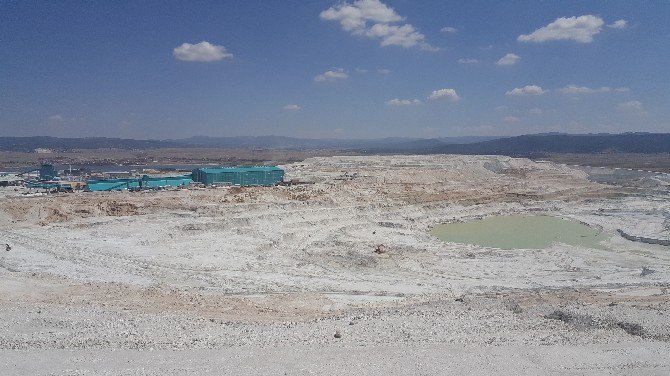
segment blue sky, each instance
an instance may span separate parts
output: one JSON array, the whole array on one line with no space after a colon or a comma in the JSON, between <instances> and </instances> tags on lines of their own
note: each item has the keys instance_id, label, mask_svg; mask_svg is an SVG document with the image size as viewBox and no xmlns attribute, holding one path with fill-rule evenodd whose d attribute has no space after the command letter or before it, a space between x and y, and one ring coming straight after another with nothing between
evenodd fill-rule
<instances>
[{"instance_id":1,"label":"blue sky","mask_svg":"<svg viewBox=\"0 0 670 376\"><path fill-rule=\"evenodd\" d=\"M0 11L0 136L48 135L73 137L97 136L165 139L194 136L280 135L302 137L372 138L393 136L438 137L473 135L511 135L546 132L587 133L641 131L670 132L670 1L448 1L436 0L282 1L230 0L206 2L1 1Z\"/></svg>"}]
</instances>

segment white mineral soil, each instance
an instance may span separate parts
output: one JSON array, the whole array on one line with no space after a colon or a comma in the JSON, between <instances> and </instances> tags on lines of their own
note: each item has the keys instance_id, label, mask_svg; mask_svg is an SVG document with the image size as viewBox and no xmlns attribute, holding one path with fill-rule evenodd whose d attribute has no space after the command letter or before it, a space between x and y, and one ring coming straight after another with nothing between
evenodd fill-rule
<instances>
[{"instance_id":1,"label":"white mineral soil","mask_svg":"<svg viewBox=\"0 0 670 376\"><path fill-rule=\"evenodd\" d=\"M274 375L609 374L670 374L670 247L629 241L616 232L657 239L670 239L670 197L666 177L642 187L600 184L590 181L585 171L566 166L505 157L440 155L313 158L284 167L288 177L314 184L261 188L198 188L148 192L81 193L34 196L13 187L0 188L0 365L2 375ZM440 223L509 214L549 215L583 222L609 235L600 250L557 244L545 249L504 250L444 242L428 234L429 228Z\"/></svg>"}]
</instances>

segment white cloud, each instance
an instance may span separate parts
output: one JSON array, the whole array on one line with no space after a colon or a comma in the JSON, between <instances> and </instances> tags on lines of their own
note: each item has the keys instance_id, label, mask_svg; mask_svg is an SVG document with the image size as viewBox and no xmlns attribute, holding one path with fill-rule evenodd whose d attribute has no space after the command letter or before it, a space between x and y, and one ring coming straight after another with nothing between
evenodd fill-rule
<instances>
[{"instance_id":1,"label":"white cloud","mask_svg":"<svg viewBox=\"0 0 670 376\"><path fill-rule=\"evenodd\" d=\"M628 27L628 23L626 20L622 19L620 19L611 24L607 25L609 28L618 29L624 29Z\"/></svg>"},{"instance_id":2,"label":"white cloud","mask_svg":"<svg viewBox=\"0 0 670 376\"><path fill-rule=\"evenodd\" d=\"M506 95L513 96L540 95L544 95L547 91L548 90L543 90L540 86L534 85L528 85L521 88L514 88L513 90L509 91L506 92Z\"/></svg>"},{"instance_id":3,"label":"white cloud","mask_svg":"<svg viewBox=\"0 0 670 376\"><path fill-rule=\"evenodd\" d=\"M368 21L380 23L389 23L401 21L403 18L396 14L394 10L377 0L356 0L353 4L343 3L332 7L320 13L320 17L325 20L330 20L339 21L343 29L347 31L360 32L366 28Z\"/></svg>"},{"instance_id":4,"label":"white cloud","mask_svg":"<svg viewBox=\"0 0 670 376\"><path fill-rule=\"evenodd\" d=\"M282 107L286 110L291 111L298 111L302 108L299 105L295 104L289 104Z\"/></svg>"},{"instance_id":5,"label":"white cloud","mask_svg":"<svg viewBox=\"0 0 670 376\"><path fill-rule=\"evenodd\" d=\"M396 98L385 102L387 104L385 105L394 106L402 106L415 105L419 105L423 102L417 99L400 99Z\"/></svg>"},{"instance_id":6,"label":"white cloud","mask_svg":"<svg viewBox=\"0 0 670 376\"><path fill-rule=\"evenodd\" d=\"M569 85L564 88L558 89L559 92L563 94L586 94L604 92L609 92L611 89L608 87L594 88L590 88L583 86Z\"/></svg>"},{"instance_id":7,"label":"white cloud","mask_svg":"<svg viewBox=\"0 0 670 376\"><path fill-rule=\"evenodd\" d=\"M457 31L457 29L456 28L447 26L440 29L441 32L448 33L456 33Z\"/></svg>"},{"instance_id":8,"label":"white cloud","mask_svg":"<svg viewBox=\"0 0 670 376\"><path fill-rule=\"evenodd\" d=\"M527 112L531 115L540 115L544 112L541 109L537 108L532 108L534 109L531 109Z\"/></svg>"},{"instance_id":9,"label":"white cloud","mask_svg":"<svg viewBox=\"0 0 670 376\"><path fill-rule=\"evenodd\" d=\"M401 26L379 23L374 25L365 31L365 35L372 38L381 38L380 46L388 46L395 45L407 48L415 46L419 44L422 49L425 46L420 42L425 38L423 34L419 33L412 25L406 24Z\"/></svg>"},{"instance_id":10,"label":"white cloud","mask_svg":"<svg viewBox=\"0 0 670 376\"><path fill-rule=\"evenodd\" d=\"M496 63L498 65L513 65L517 63L520 58L519 56L513 53L507 53L506 55L499 59Z\"/></svg>"},{"instance_id":11,"label":"white cloud","mask_svg":"<svg viewBox=\"0 0 670 376\"><path fill-rule=\"evenodd\" d=\"M479 63L479 60L472 58L462 58L458 60L459 65L460 64L475 64Z\"/></svg>"},{"instance_id":12,"label":"white cloud","mask_svg":"<svg viewBox=\"0 0 670 376\"><path fill-rule=\"evenodd\" d=\"M381 74L390 74L392 71L389 69L378 69L377 72Z\"/></svg>"},{"instance_id":13,"label":"white cloud","mask_svg":"<svg viewBox=\"0 0 670 376\"><path fill-rule=\"evenodd\" d=\"M643 111L643 106L641 102L636 100L632 100L634 101L630 101L618 104L617 107L620 111L629 112L639 112Z\"/></svg>"},{"instance_id":14,"label":"white cloud","mask_svg":"<svg viewBox=\"0 0 670 376\"><path fill-rule=\"evenodd\" d=\"M422 42L419 47L421 50L431 52L436 52L442 50L438 47L436 47L431 45L427 43L424 43Z\"/></svg>"},{"instance_id":15,"label":"white cloud","mask_svg":"<svg viewBox=\"0 0 670 376\"><path fill-rule=\"evenodd\" d=\"M314 81L319 82L334 82L340 80L346 79L348 78L348 74L342 69L338 69L334 71L327 71L322 74L318 75L314 77Z\"/></svg>"},{"instance_id":16,"label":"white cloud","mask_svg":"<svg viewBox=\"0 0 670 376\"><path fill-rule=\"evenodd\" d=\"M211 44L205 41L195 44L183 43L181 46L174 48L173 53L176 59L185 61L196 62L210 62L222 60L226 58L232 58L233 54L227 52L225 47Z\"/></svg>"},{"instance_id":17,"label":"white cloud","mask_svg":"<svg viewBox=\"0 0 670 376\"><path fill-rule=\"evenodd\" d=\"M355 68L355 72L365 74L363 73L367 73L368 71L367 69L359 68Z\"/></svg>"},{"instance_id":18,"label":"white cloud","mask_svg":"<svg viewBox=\"0 0 670 376\"><path fill-rule=\"evenodd\" d=\"M58 126L64 123L64 119L61 115L57 114L53 115L48 117L48 124L51 126Z\"/></svg>"},{"instance_id":19,"label":"white cloud","mask_svg":"<svg viewBox=\"0 0 670 376\"><path fill-rule=\"evenodd\" d=\"M455 90L450 88L443 88L445 89L441 89L435 90L433 91L428 98L428 100L435 100L444 98L450 101L456 101L460 100L460 98L457 94Z\"/></svg>"},{"instance_id":20,"label":"white cloud","mask_svg":"<svg viewBox=\"0 0 670 376\"><path fill-rule=\"evenodd\" d=\"M588 94L597 93L620 92L626 92L630 90L627 88L615 88L613 89L609 87L591 88L583 86L579 86L572 84L565 87L557 90L563 94Z\"/></svg>"},{"instance_id":21,"label":"white cloud","mask_svg":"<svg viewBox=\"0 0 670 376\"><path fill-rule=\"evenodd\" d=\"M507 116L503 118L506 123L516 123L520 122L521 119L517 117L513 116Z\"/></svg>"},{"instance_id":22,"label":"white cloud","mask_svg":"<svg viewBox=\"0 0 670 376\"><path fill-rule=\"evenodd\" d=\"M414 28L411 24L397 25L392 24L404 20L394 10L378 0L356 0L351 4L344 2L319 13L321 19L331 21L338 21L343 29L355 35L365 36L372 39L380 39L380 46L401 46L405 48L418 47L423 50L434 51L439 49L424 41L425 36Z\"/></svg>"},{"instance_id":23,"label":"white cloud","mask_svg":"<svg viewBox=\"0 0 670 376\"><path fill-rule=\"evenodd\" d=\"M507 111L509 109L508 106L500 105L502 106L499 106L495 107L495 110L498 111Z\"/></svg>"},{"instance_id":24,"label":"white cloud","mask_svg":"<svg viewBox=\"0 0 670 376\"><path fill-rule=\"evenodd\" d=\"M521 35L516 39L521 42L541 42L557 40L572 40L581 43L588 43L592 42L594 36L600 32L604 23L603 19L599 17L591 15L582 15L584 16L564 18L566 17L558 18L553 22L527 35Z\"/></svg>"}]
</instances>

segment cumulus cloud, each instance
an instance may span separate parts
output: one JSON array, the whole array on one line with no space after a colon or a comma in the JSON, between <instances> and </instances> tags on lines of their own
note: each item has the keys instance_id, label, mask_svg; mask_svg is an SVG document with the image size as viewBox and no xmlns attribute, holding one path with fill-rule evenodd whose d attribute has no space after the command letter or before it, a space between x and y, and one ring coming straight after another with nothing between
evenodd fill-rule
<instances>
[{"instance_id":1,"label":"cumulus cloud","mask_svg":"<svg viewBox=\"0 0 670 376\"><path fill-rule=\"evenodd\" d=\"M396 98L385 102L387 104L385 105L394 106L402 106L415 105L419 105L423 102L417 99L400 99Z\"/></svg>"},{"instance_id":2,"label":"cumulus cloud","mask_svg":"<svg viewBox=\"0 0 670 376\"><path fill-rule=\"evenodd\" d=\"M509 109L508 106L502 105L500 106L495 107L495 110L498 111L507 111Z\"/></svg>"},{"instance_id":3,"label":"cumulus cloud","mask_svg":"<svg viewBox=\"0 0 670 376\"><path fill-rule=\"evenodd\" d=\"M389 69L378 69L377 72L381 74L390 74L392 71Z\"/></svg>"},{"instance_id":4,"label":"cumulus cloud","mask_svg":"<svg viewBox=\"0 0 670 376\"><path fill-rule=\"evenodd\" d=\"M594 36L600 32L604 23L603 19L599 17L591 15L584 15L578 17L558 18L553 22L543 27L538 29L527 35L521 35L516 39L521 42L542 42L558 40L572 40L581 43L588 43L592 42Z\"/></svg>"},{"instance_id":5,"label":"cumulus cloud","mask_svg":"<svg viewBox=\"0 0 670 376\"><path fill-rule=\"evenodd\" d=\"M366 27L368 21L380 23L389 23L401 21L403 18L396 14L394 10L377 0L356 0L353 4L343 3L332 7L320 13L320 17L325 20L330 20L339 21L343 29L347 31L358 32L362 32Z\"/></svg>"},{"instance_id":6,"label":"cumulus cloud","mask_svg":"<svg viewBox=\"0 0 670 376\"><path fill-rule=\"evenodd\" d=\"M410 24L406 24L401 26L377 23L365 31L365 35L372 38L381 38L380 46L388 46L395 45L407 48L417 46L424 50L434 51L438 49L422 41L426 37L419 32Z\"/></svg>"},{"instance_id":7,"label":"cumulus cloud","mask_svg":"<svg viewBox=\"0 0 670 376\"><path fill-rule=\"evenodd\" d=\"M314 82L334 82L348 78L348 74L342 69L338 69L334 71L331 70L323 73L314 77Z\"/></svg>"},{"instance_id":8,"label":"cumulus cloud","mask_svg":"<svg viewBox=\"0 0 670 376\"><path fill-rule=\"evenodd\" d=\"M519 56L513 53L507 53L506 55L499 59L496 63L498 65L513 65L517 63L520 58Z\"/></svg>"},{"instance_id":9,"label":"cumulus cloud","mask_svg":"<svg viewBox=\"0 0 670 376\"><path fill-rule=\"evenodd\" d=\"M628 23L626 20L622 19L616 21L611 24L607 25L609 28L618 29L624 29L628 27Z\"/></svg>"},{"instance_id":10,"label":"cumulus cloud","mask_svg":"<svg viewBox=\"0 0 670 376\"><path fill-rule=\"evenodd\" d=\"M447 26L440 29L441 32L448 33L456 33L457 31L457 29L456 28Z\"/></svg>"},{"instance_id":11,"label":"cumulus cloud","mask_svg":"<svg viewBox=\"0 0 670 376\"><path fill-rule=\"evenodd\" d=\"M63 124L64 120L64 119L61 115L57 114L53 115L48 117L48 124L51 126L58 126Z\"/></svg>"},{"instance_id":12,"label":"cumulus cloud","mask_svg":"<svg viewBox=\"0 0 670 376\"><path fill-rule=\"evenodd\" d=\"M180 46L174 48L173 53L176 59L184 61L195 62L210 62L222 60L226 58L232 58L233 54L227 52L226 47L219 45L214 45L206 41L195 44L184 43Z\"/></svg>"},{"instance_id":13,"label":"cumulus cloud","mask_svg":"<svg viewBox=\"0 0 670 376\"><path fill-rule=\"evenodd\" d=\"M450 88L445 88L443 89L434 90L428 98L428 100L446 99L450 101L456 101L460 100L460 98L457 94L455 90Z\"/></svg>"},{"instance_id":14,"label":"cumulus cloud","mask_svg":"<svg viewBox=\"0 0 670 376\"><path fill-rule=\"evenodd\" d=\"M289 104L282 107L286 110L291 111L298 111L302 108L299 105L295 104Z\"/></svg>"},{"instance_id":15,"label":"cumulus cloud","mask_svg":"<svg viewBox=\"0 0 670 376\"><path fill-rule=\"evenodd\" d=\"M591 88L583 86L579 86L572 84L565 87L557 90L563 94L588 94L597 93L620 92L626 92L630 90L624 87L618 88L603 87L597 88Z\"/></svg>"},{"instance_id":16,"label":"cumulus cloud","mask_svg":"<svg viewBox=\"0 0 670 376\"><path fill-rule=\"evenodd\" d=\"M504 121L507 123L511 124L512 123L516 123L520 122L521 119L517 117L513 116L506 116L505 118L504 116Z\"/></svg>"},{"instance_id":17,"label":"cumulus cloud","mask_svg":"<svg viewBox=\"0 0 670 376\"><path fill-rule=\"evenodd\" d=\"M479 63L479 60L472 58L462 58L458 60L459 65L460 64L475 64Z\"/></svg>"},{"instance_id":18,"label":"cumulus cloud","mask_svg":"<svg viewBox=\"0 0 670 376\"><path fill-rule=\"evenodd\" d=\"M634 100L626 102L620 103L617 105L617 109L621 111L628 112L639 112L643 111L643 105L640 101Z\"/></svg>"},{"instance_id":19,"label":"cumulus cloud","mask_svg":"<svg viewBox=\"0 0 670 376\"><path fill-rule=\"evenodd\" d=\"M511 90L506 92L506 95L513 96L518 96L537 95L541 95L545 94L548 90L543 90L540 86L534 85L527 85L521 88L515 88Z\"/></svg>"},{"instance_id":20,"label":"cumulus cloud","mask_svg":"<svg viewBox=\"0 0 670 376\"><path fill-rule=\"evenodd\" d=\"M398 25L404 18L397 14L394 9L378 0L357 0L350 4L345 2L331 7L320 13L320 18L329 21L338 21L344 30L356 35L380 40L380 46L400 46L405 48L418 47L423 50L434 51L439 49L425 42L425 36L414 28L411 24Z\"/></svg>"},{"instance_id":21,"label":"cumulus cloud","mask_svg":"<svg viewBox=\"0 0 670 376\"><path fill-rule=\"evenodd\" d=\"M604 92L609 92L611 89L608 87L594 88L590 88L583 86L569 85L563 88L557 90L563 94L586 94Z\"/></svg>"}]
</instances>

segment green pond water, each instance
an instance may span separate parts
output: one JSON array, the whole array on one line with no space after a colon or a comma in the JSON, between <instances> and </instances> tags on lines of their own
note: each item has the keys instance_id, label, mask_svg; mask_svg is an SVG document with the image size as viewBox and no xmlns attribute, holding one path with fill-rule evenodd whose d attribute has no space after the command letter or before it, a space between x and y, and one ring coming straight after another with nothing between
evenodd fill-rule
<instances>
[{"instance_id":1,"label":"green pond water","mask_svg":"<svg viewBox=\"0 0 670 376\"><path fill-rule=\"evenodd\" d=\"M513 215L509 216L497 216L465 222L457 222L437 225L429 232L443 241L461 243L504 249L542 249L550 247L553 243L561 243L592 248L605 248L599 244L608 237L604 234L593 228L575 221L548 216Z\"/></svg>"}]
</instances>

